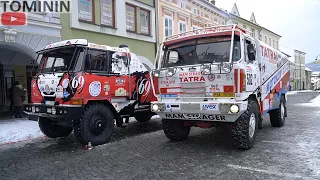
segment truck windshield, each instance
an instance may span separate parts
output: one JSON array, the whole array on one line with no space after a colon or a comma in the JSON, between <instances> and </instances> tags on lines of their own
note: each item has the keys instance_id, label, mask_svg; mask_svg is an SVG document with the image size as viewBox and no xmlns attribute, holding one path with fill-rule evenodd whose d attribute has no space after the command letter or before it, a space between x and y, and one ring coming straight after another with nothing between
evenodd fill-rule
<instances>
[{"instance_id":1,"label":"truck windshield","mask_svg":"<svg viewBox=\"0 0 320 180\"><path fill-rule=\"evenodd\" d=\"M42 59L40 61L40 65L39 70L42 72L64 72L69 70L73 71L77 62L76 60L71 61L73 57L76 58L80 48L72 47L63 47L65 48L61 48L48 51L44 52L40 54L39 55L38 59Z\"/></svg>"},{"instance_id":2,"label":"truck windshield","mask_svg":"<svg viewBox=\"0 0 320 180\"><path fill-rule=\"evenodd\" d=\"M182 42L165 47L162 65L162 67L168 67L189 65L211 63L229 62L231 42L231 36L221 36L219 37L213 37L197 39ZM235 36L234 41L233 57L232 60L236 61L240 60L241 56L240 45L240 40L239 36Z\"/></svg>"}]
</instances>

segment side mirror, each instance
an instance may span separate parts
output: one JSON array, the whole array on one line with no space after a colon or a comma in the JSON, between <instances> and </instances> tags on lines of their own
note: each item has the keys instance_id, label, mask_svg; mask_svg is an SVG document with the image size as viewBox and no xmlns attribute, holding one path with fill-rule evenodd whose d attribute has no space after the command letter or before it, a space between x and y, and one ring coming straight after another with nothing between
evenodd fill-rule
<instances>
[{"instance_id":1,"label":"side mirror","mask_svg":"<svg viewBox=\"0 0 320 180\"><path fill-rule=\"evenodd\" d=\"M255 59L256 50L255 49L253 45L254 44L249 44L248 43L247 48L248 57L250 61L254 61Z\"/></svg>"}]
</instances>

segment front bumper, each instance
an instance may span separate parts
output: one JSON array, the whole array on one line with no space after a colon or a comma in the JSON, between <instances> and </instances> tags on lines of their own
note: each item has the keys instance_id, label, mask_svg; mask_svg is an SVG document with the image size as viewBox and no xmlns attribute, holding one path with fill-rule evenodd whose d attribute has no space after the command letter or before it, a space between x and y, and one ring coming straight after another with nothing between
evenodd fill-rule
<instances>
[{"instance_id":1,"label":"front bumper","mask_svg":"<svg viewBox=\"0 0 320 180\"><path fill-rule=\"evenodd\" d=\"M84 109L84 106L75 106L77 105L71 106L73 105L67 106L52 105L38 104L28 104L24 105L24 112L29 116L29 120L33 120L37 121L39 117L43 117L48 118L52 120L57 121L61 120L68 121L76 120L81 118L81 115Z\"/></svg>"},{"instance_id":2,"label":"front bumper","mask_svg":"<svg viewBox=\"0 0 320 180\"><path fill-rule=\"evenodd\" d=\"M235 122L247 108L247 101L235 102L231 102L227 101L223 102L209 101L203 102L205 101L199 102L162 102L156 101L151 103L151 111L157 114L164 119L177 119L195 121L195 120L202 121L206 121L229 122ZM231 112L230 108L233 104L239 108L238 112ZM158 105L158 110L154 110L154 104Z\"/></svg>"}]
</instances>

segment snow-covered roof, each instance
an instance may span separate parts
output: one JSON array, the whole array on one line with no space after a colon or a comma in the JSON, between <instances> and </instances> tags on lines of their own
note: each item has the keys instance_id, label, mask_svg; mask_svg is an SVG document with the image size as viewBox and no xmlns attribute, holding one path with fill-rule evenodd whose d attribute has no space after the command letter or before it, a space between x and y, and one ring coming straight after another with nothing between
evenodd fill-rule
<instances>
[{"instance_id":1,"label":"snow-covered roof","mask_svg":"<svg viewBox=\"0 0 320 180\"><path fill-rule=\"evenodd\" d=\"M308 71L312 72L312 70L307 67L305 67L305 70Z\"/></svg>"}]
</instances>

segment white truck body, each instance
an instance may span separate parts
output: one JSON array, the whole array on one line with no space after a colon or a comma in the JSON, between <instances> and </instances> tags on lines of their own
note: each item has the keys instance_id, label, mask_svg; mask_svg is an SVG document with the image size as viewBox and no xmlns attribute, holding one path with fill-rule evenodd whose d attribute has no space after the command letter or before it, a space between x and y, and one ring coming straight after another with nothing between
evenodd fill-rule
<instances>
[{"instance_id":1,"label":"white truck body","mask_svg":"<svg viewBox=\"0 0 320 180\"><path fill-rule=\"evenodd\" d=\"M162 59L158 57L155 70L159 72L159 77L152 82L157 83L154 87L154 94L158 97L158 103L165 104L165 110L155 112L163 118L191 120L234 122L247 107L247 101L243 101L251 95L259 93L262 95L257 96L261 105L261 115L265 114L270 110L279 106L279 99L278 92L285 94L288 89L289 81L289 65L287 57L277 50L258 40L251 37L238 28L234 28L234 32L238 32L240 36L240 56L238 61L230 63L233 67L230 73L224 72L220 73L219 63L203 64L211 67L211 73L207 75L201 72L201 64L196 64L184 66L175 66L175 73L171 76L167 76L168 68L161 67ZM181 34L166 38L162 45L161 49L172 41L187 43L190 40L198 39L205 34L215 37L224 32L231 32L234 26L223 26L221 27L214 27ZM254 61L250 62L248 60L245 44L245 39L251 41L256 48L256 57ZM240 109L239 113L223 112L220 110L222 104L238 104ZM227 87L232 87L235 96L225 97L229 95L224 94L220 97L215 97L214 93L227 93ZM239 69L243 70L245 75L245 84L240 84L240 73ZM242 85L245 86L244 90L240 90ZM275 94L273 90L277 90Z\"/></svg>"}]
</instances>

